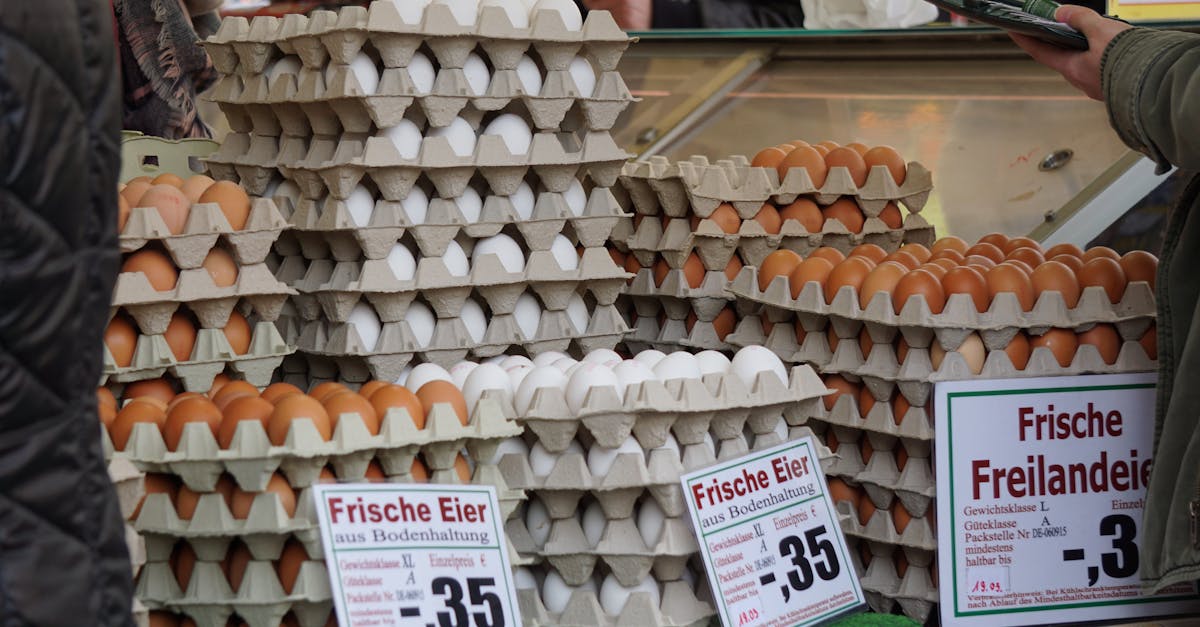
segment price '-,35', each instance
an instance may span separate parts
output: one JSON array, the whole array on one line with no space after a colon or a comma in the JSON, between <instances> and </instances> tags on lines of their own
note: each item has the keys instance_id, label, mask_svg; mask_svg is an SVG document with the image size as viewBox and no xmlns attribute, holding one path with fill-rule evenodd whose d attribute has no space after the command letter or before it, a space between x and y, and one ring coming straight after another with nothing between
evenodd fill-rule
<instances>
[{"instance_id":1,"label":"price '-,35'","mask_svg":"<svg viewBox=\"0 0 1200 627\"><path fill-rule=\"evenodd\" d=\"M805 592L818 580L831 581L839 576L842 566L838 559L835 547L831 539L821 537L829 532L824 524L803 532L804 539L792 534L781 539L778 546L779 557L789 559L793 567L781 576L786 578L786 583L780 583L779 588L785 602L790 600L792 592ZM760 576L760 583L765 586L779 581L775 572L769 572Z\"/></svg>"},{"instance_id":2,"label":"price '-,35'","mask_svg":"<svg viewBox=\"0 0 1200 627\"><path fill-rule=\"evenodd\" d=\"M486 590L496 585L493 577L466 578L466 595L464 595L463 583L452 577L437 577L431 581L431 591L433 595L442 597L445 609L436 613L437 623L426 623L426 627L505 627L506 623L501 600L498 593ZM402 618L420 618L422 609L418 606L401 607L399 613Z\"/></svg>"}]
</instances>

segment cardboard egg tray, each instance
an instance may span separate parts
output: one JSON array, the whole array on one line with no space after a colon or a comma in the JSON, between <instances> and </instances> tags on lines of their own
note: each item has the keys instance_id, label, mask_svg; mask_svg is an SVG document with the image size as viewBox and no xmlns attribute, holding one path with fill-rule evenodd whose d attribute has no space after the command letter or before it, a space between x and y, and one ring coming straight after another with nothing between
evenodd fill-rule
<instances>
[{"instance_id":1,"label":"cardboard egg tray","mask_svg":"<svg viewBox=\"0 0 1200 627\"><path fill-rule=\"evenodd\" d=\"M128 461L117 459L115 460L106 460L108 474L116 492L122 520L128 520L144 495L144 474ZM126 543L130 556L132 574L135 578L147 560L147 548L144 540L131 525L125 523L124 528Z\"/></svg>"},{"instance_id":2,"label":"cardboard egg tray","mask_svg":"<svg viewBox=\"0 0 1200 627\"><path fill-rule=\"evenodd\" d=\"M669 320L685 320L690 313L695 313L699 321L710 322L735 299L727 290L730 283L723 270L706 272L699 286L692 289L683 270L676 269L670 270L659 285L655 285L653 268L642 268L631 280L625 293L632 303L639 318L656 316L661 309Z\"/></svg>"},{"instance_id":3,"label":"cardboard egg tray","mask_svg":"<svg viewBox=\"0 0 1200 627\"><path fill-rule=\"evenodd\" d=\"M433 471L452 469L457 455L469 441L500 440L520 433L520 428L493 402L480 402L467 425L462 425L453 409L440 403L433 406L424 429L417 429L406 411L392 408L382 419L379 435L371 435L359 414L344 414L338 419L331 441L324 441L309 418L294 419L283 446L271 444L262 423L247 421L239 423L229 449L221 449L206 423L187 423L176 451L168 451L161 432L155 424L135 424L125 450L112 452L113 458L127 458L146 472L165 472L179 476L185 485L197 492L211 492L222 473L229 473L242 489L255 492L263 490L277 468L295 488L303 488L315 483L326 464L332 464L340 477L361 477L372 460L377 459L388 475L406 475L418 453ZM112 445L106 433L104 437L105 450L112 450ZM476 451L483 451L483 445L476 445Z\"/></svg>"},{"instance_id":4,"label":"cardboard egg tray","mask_svg":"<svg viewBox=\"0 0 1200 627\"><path fill-rule=\"evenodd\" d=\"M921 163L909 162L904 185L896 186L885 166L872 167L863 188L856 187L846 167L830 167L825 183L818 189L804 168L791 168L781 182L775 168L751 167L749 157L739 155L713 163L701 155L673 163L659 156L628 164L622 174L622 181L639 213L650 215L662 213L672 217L689 217L693 214L706 219L721 203L730 202L743 219L751 219L769 199L780 206L788 205L801 196L811 196L818 205L825 206L844 196L853 196L867 217L877 217L889 201L903 204L913 214L919 213L926 203L933 186L931 173Z\"/></svg>"},{"instance_id":5,"label":"cardboard egg tray","mask_svg":"<svg viewBox=\"0 0 1200 627\"><path fill-rule=\"evenodd\" d=\"M139 335L131 365L123 368L117 366L108 348L104 346L104 366L101 383L125 383L161 377L168 372L180 380L186 391L205 392L210 390L214 377L229 369L259 388L270 384L275 369L279 367L284 357L295 350L284 341L273 322L260 321L254 326L249 350L243 355L236 354L221 329L204 328L197 330L197 338L191 357L186 361L177 361L163 335Z\"/></svg>"},{"instance_id":6,"label":"cardboard egg tray","mask_svg":"<svg viewBox=\"0 0 1200 627\"><path fill-rule=\"evenodd\" d=\"M143 272L123 272L118 275L110 308L110 315L123 308L136 320L144 333L153 334L164 333L172 315L181 304L185 304L196 316L202 328L223 328L235 306L241 301L248 303L259 318L270 321L277 317L283 302L296 291L279 282L265 263L238 267L238 275L234 284L227 287L217 287L207 269L199 268L180 271L175 288L167 291L156 291Z\"/></svg>"},{"instance_id":7,"label":"cardboard egg tray","mask_svg":"<svg viewBox=\"0 0 1200 627\"><path fill-rule=\"evenodd\" d=\"M648 349L653 349L668 352L681 349L701 351L706 350L715 350L725 352L736 352L736 346L721 339L712 323L697 321L690 332L684 320L667 319L662 325L657 319L638 317L632 330L624 339L623 344L631 351L635 353Z\"/></svg>"},{"instance_id":8,"label":"cardboard egg tray","mask_svg":"<svg viewBox=\"0 0 1200 627\"><path fill-rule=\"evenodd\" d=\"M550 613L542 602L536 590L520 588L517 592L522 618L525 624L534 627L562 626L567 627L614 627L618 625L640 625L666 627L700 627L710 624L715 611L711 604L700 600L685 581L663 582L662 598L656 608L652 598L645 592L632 592L619 616L610 616L604 613L595 593L585 590L576 590L562 613Z\"/></svg>"},{"instance_id":9,"label":"cardboard egg tray","mask_svg":"<svg viewBox=\"0 0 1200 627\"><path fill-rule=\"evenodd\" d=\"M242 230L233 230L217 203L199 203L191 206L183 234L172 235L155 207L132 207L126 226L119 236L121 251L126 254L137 251L151 242L160 242L177 267L184 269L199 268L210 251L220 239L240 267L263 263L278 235L289 226L270 199L254 197L246 224Z\"/></svg>"},{"instance_id":10,"label":"cardboard egg tray","mask_svg":"<svg viewBox=\"0 0 1200 627\"><path fill-rule=\"evenodd\" d=\"M170 565L166 561L148 563L137 580L136 595L150 610L162 609L188 615L201 627L213 627L225 624L230 615L235 612L252 627L277 627L287 612L292 612L302 627L324 627L333 606L327 571L323 561L311 560L302 564L291 594L285 593L273 563L266 561L252 561L247 564L239 591L232 590L219 561L196 561L186 590L181 590Z\"/></svg>"},{"instance_id":11,"label":"cardboard egg tray","mask_svg":"<svg viewBox=\"0 0 1200 627\"><path fill-rule=\"evenodd\" d=\"M853 536L866 541L872 545L901 547L912 565L927 566L933 563L934 553L937 549L936 534L929 516L919 517L913 516L903 533L898 532L888 510L878 509L864 524L860 522L857 512L853 511L849 502L839 502L835 504L844 532L849 536Z\"/></svg>"},{"instance_id":12,"label":"cardboard egg tray","mask_svg":"<svg viewBox=\"0 0 1200 627\"><path fill-rule=\"evenodd\" d=\"M935 565L919 566L910 563L903 577L899 576L893 561L892 552L881 546L885 551L874 557L866 568L862 567L857 549L851 551L852 560L856 566L867 602L873 611L878 613L891 614L898 604L904 614L924 624L938 601L938 594L929 572Z\"/></svg>"},{"instance_id":13,"label":"cardboard egg tray","mask_svg":"<svg viewBox=\"0 0 1200 627\"><path fill-rule=\"evenodd\" d=\"M868 462L863 461L858 442L850 441L841 444L827 474L842 477L848 484L861 486L876 508L890 509L897 500L913 515L922 516L927 512L935 493L932 472L932 458L909 457L902 472L898 467L894 451L873 451ZM833 432L848 435L843 427Z\"/></svg>"},{"instance_id":14,"label":"cardboard egg tray","mask_svg":"<svg viewBox=\"0 0 1200 627\"><path fill-rule=\"evenodd\" d=\"M797 299L792 297L787 277L775 277L764 292L758 289L757 267L746 266L727 289L738 298L762 304L771 309L793 311L805 328L823 328L826 320L835 325L839 337L854 337L865 323L874 340L890 342L897 328L911 347L927 347L934 338L947 350L955 350L968 335L977 331L988 348L1003 348L1021 328L1036 336L1052 328L1084 330L1097 323L1113 323L1124 339L1138 339L1156 318L1154 292L1146 282L1132 282L1127 286L1120 303L1112 304L1102 287L1085 287L1076 307L1069 310L1059 292L1044 292L1029 312L1022 311L1015 294L1002 292L994 296L988 312L978 313L968 294L954 294L949 297L942 313L933 315L923 297L910 298L898 315L894 312L891 294L876 293L864 310L854 287L842 286L830 305L826 303L822 286L814 281L804 285Z\"/></svg>"}]
</instances>

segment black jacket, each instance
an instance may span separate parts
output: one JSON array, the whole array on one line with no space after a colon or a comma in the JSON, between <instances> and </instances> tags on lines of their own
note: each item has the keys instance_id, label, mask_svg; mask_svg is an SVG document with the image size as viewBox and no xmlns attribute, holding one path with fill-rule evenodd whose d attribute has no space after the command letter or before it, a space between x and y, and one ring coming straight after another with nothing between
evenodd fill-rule
<instances>
[{"instance_id":1,"label":"black jacket","mask_svg":"<svg viewBox=\"0 0 1200 627\"><path fill-rule=\"evenodd\" d=\"M116 178L119 167L120 81L116 73L113 16L106 0L1 0L0 5L0 627L39 626L131 625L132 580L117 501L102 459L95 389L101 373L102 335L119 260L116 238Z\"/></svg>"}]
</instances>

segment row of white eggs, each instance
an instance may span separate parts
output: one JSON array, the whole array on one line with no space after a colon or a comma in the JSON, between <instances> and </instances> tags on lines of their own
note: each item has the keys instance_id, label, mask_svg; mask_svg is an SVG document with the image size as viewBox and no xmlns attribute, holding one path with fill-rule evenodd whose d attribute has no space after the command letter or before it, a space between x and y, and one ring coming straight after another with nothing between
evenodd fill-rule
<instances>
[{"instance_id":1,"label":"row of white eggs","mask_svg":"<svg viewBox=\"0 0 1200 627\"><path fill-rule=\"evenodd\" d=\"M391 0L396 6L402 20L409 24L418 24L422 21L426 8L431 5L443 5L448 7L456 22L462 26L473 26L483 8L491 6L503 8L513 27L521 29L530 27L530 18L540 10L554 10L559 12L567 31L580 31L583 25L583 17L577 5L571 0Z\"/></svg>"},{"instance_id":2,"label":"row of white eggs","mask_svg":"<svg viewBox=\"0 0 1200 627\"><path fill-rule=\"evenodd\" d=\"M346 321L354 327L365 348L371 352L382 350L379 342L382 331L382 322L374 309L368 303L360 302L351 311ZM435 332L437 318L429 306L419 301L413 301L403 316L418 347L423 348L429 347ZM527 341L535 341L543 313L543 306L531 292L524 292L517 299L513 313L513 317L519 330ZM471 340L477 344L484 342L489 318L479 301L469 298L462 305L459 316ZM574 330L581 335L586 332L590 316L586 303L581 295L576 293L569 298L565 312Z\"/></svg>"},{"instance_id":3,"label":"row of white eggs","mask_svg":"<svg viewBox=\"0 0 1200 627\"><path fill-rule=\"evenodd\" d=\"M486 255L494 255L505 272L515 275L524 272L527 264L524 251L511 236L501 233L478 241L474 245L469 259L461 244L454 240L450 241L441 259L450 275L454 277L467 277L472 268L486 261ZM418 263L418 257L404 242L393 245L386 258L389 266L398 281L408 281L414 279ZM558 234L553 241L549 251L562 271L569 272L577 270L579 266L580 252L567 236Z\"/></svg>"},{"instance_id":4,"label":"row of white eggs","mask_svg":"<svg viewBox=\"0 0 1200 627\"><path fill-rule=\"evenodd\" d=\"M635 516L636 525L646 547L653 549L659 543L667 515L653 498L647 497L638 505ZM537 547L543 547L549 539L553 522L545 505L535 497L531 497L526 504L524 521L531 538ZM581 511L577 509L575 513L575 519L582 529L589 546L594 549L598 546L608 523L608 519L598 501L593 501Z\"/></svg>"},{"instance_id":5,"label":"row of white eggs","mask_svg":"<svg viewBox=\"0 0 1200 627\"><path fill-rule=\"evenodd\" d=\"M540 587L542 603L548 612L557 614L563 612L569 603L572 595L577 591L589 592L596 596L604 613L613 617L619 616L624 609L631 595L638 592L644 592L648 594L654 606L658 607L661 601L661 594L657 582L649 575L643 578L637 585L630 587L624 586L611 574L607 575L599 586L593 579L588 579L581 585L569 585L555 570L549 568ZM525 567L520 567L516 569L515 582L517 590L526 589L537 591L539 588L537 578L532 569ZM682 579L693 589L696 584L696 578L690 569L684 569Z\"/></svg>"}]
</instances>

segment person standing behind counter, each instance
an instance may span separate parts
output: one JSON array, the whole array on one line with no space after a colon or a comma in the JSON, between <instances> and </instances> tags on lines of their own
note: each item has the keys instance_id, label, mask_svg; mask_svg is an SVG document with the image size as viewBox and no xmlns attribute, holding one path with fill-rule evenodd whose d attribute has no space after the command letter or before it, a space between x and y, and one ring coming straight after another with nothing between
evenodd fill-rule
<instances>
[{"instance_id":1,"label":"person standing behind counter","mask_svg":"<svg viewBox=\"0 0 1200 627\"><path fill-rule=\"evenodd\" d=\"M1148 592L1200 578L1200 424L1200 311L1200 281L1195 274L1200 265L1200 176L1193 176L1168 220L1157 279L1159 378L1156 403L1154 464L1148 489L1141 533L1141 579ZM1200 35L1133 27L1078 6L1064 6L1057 11L1056 19L1082 32L1088 38L1089 50L1080 52L1059 48L1025 36L1012 34L1014 41L1038 61L1062 74L1070 83L1090 97L1105 102L1112 126L1126 144L1155 161L1159 174L1175 166L1185 170L1200 170Z\"/></svg>"}]
</instances>

